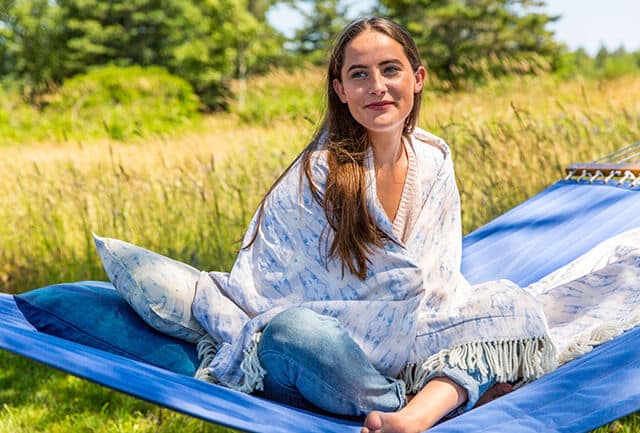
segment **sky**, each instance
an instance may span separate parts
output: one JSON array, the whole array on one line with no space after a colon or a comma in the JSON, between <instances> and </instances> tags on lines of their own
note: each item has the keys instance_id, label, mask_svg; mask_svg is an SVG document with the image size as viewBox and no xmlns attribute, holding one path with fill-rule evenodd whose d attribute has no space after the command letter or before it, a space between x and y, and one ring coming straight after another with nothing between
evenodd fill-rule
<instances>
[{"instance_id":1,"label":"sky","mask_svg":"<svg viewBox=\"0 0 640 433\"><path fill-rule=\"evenodd\" d=\"M560 19L549 28L555 32L556 40L564 43L572 50L581 47L585 49L591 54L595 54L602 45L609 49L616 49L621 46L628 50L640 50L640 0L547 0L546 12L555 15L561 15ZM292 10L284 8L280 8L270 13L270 21L276 28L288 36L292 35L294 30L302 24L302 18ZM347 3L352 4L352 16L370 6L372 2L367 0L362 1L352 0Z\"/></svg>"}]
</instances>

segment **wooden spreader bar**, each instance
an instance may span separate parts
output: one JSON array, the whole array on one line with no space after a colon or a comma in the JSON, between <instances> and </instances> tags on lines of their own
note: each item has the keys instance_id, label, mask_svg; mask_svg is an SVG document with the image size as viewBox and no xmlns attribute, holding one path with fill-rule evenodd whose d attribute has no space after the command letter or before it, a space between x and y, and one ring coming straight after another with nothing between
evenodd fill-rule
<instances>
[{"instance_id":1,"label":"wooden spreader bar","mask_svg":"<svg viewBox=\"0 0 640 433\"><path fill-rule=\"evenodd\" d=\"M578 176L585 175L594 176L598 171L604 176L608 176L613 173L616 176L622 176L625 172L629 172L636 176L640 176L640 162L630 163L597 163L576 163L568 165L565 169L566 175L576 175Z\"/></svg>"},{"instance_id":2,"label":"wooden spreader bar","mask_svg":"<svg viewBox=\"0 0 640 433\"><path fill-rule=\"evenodd\" d=\"M634 188L640 188L640 140L627 146L610 153L590 163L575 163L568 165L565 169L566 174L565 181L571 180L579 182L587 181L588 183L601 182L605 184L613 183L618 186L624 186Z\"/></svg>"}]
</instances>

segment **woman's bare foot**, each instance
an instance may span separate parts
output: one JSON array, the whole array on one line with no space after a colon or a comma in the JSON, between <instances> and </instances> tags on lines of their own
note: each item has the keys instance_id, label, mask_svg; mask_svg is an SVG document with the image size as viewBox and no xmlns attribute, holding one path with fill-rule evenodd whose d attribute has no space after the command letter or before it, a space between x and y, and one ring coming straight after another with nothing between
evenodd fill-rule
<instances>
[{"instance_id":1,"label":"woman's bare foot","mask_svg":"<svg viewBox=\"0 0 640 433\"><path fill-rule=\"evenodd\" d=\"M483 394L479 399L474 407L478 407L489 402L509 393L513 391L512 385L508 383L496 383Z\"/></svg>"},{"instance_id":2,"label":"woman's bare foot","mask_svg":"<svg viewBox=\"0 0 640 433\"><path fill-rule=\"evenodd\" d=\"M464 402L467 397L466 390L446 377L438 377L431 380L415 395L407 395L408 404L397 412L387 412L373 411L367 415L360 433L420 433L434 425L440 418Z\"/></svg>"},{"instance_id":3,"label":"woman's bare foot","mask_svg":"<svg viewBox=\"0 0 640 433\"><path fill-rule=\"evenodd\" d=\"M419 433L425 430L421 426L414 422L400 411L401 412L384 413L386 412L372 411L366 418L361 433Z\"/></svg>"}]
</instances>

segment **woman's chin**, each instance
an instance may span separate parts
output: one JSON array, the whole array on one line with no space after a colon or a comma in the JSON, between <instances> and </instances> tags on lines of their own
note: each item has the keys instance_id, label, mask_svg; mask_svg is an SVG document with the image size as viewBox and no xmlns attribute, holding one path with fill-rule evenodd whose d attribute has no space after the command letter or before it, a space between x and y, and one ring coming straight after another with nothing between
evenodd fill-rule
<instances>
[{"instance_id":1,"label":"woman's chin","mask_svg":"<svg viewBox=\"0 0 640 433\"><path fill-rule=\"evenodd\" d=\"M409 113L403 116L394 109L390 109L380 112L372 112L362 119L357 119L368 131L378 133L388 133L403 129L405 121Z\"/></svg>"},{"instance_id":2,"label":"woman's chin","mask_svg":"<svg viewBox=\"0 0 640 433\"><path fill-rule=\"evenodd\" d=\"M398 132L403 130L404 125L404 121L399 122L397 121L390 122L386 122L381 119L376 119L377 121L368 123L370 124L363 125L367 130L371 134L390 134Z\"/></svg>"}]
</instances>

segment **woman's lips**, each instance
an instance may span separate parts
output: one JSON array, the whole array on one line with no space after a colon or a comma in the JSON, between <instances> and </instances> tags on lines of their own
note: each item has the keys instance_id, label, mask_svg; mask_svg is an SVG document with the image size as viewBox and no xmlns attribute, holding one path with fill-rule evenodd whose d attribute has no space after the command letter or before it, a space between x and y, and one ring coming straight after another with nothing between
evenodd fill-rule
<instances>
[{"instance_id":1,"label":"woman's lips","mask_svg":"<svg viewBox=\"0 0 640 433\"><path fill-rule=\"evenodd\" d=\"M366 108L373 110L384 110L392 106L393 106L393 102L389 101L381 101L377 102L366 105Z\"/></svg>"}]
</instances>

